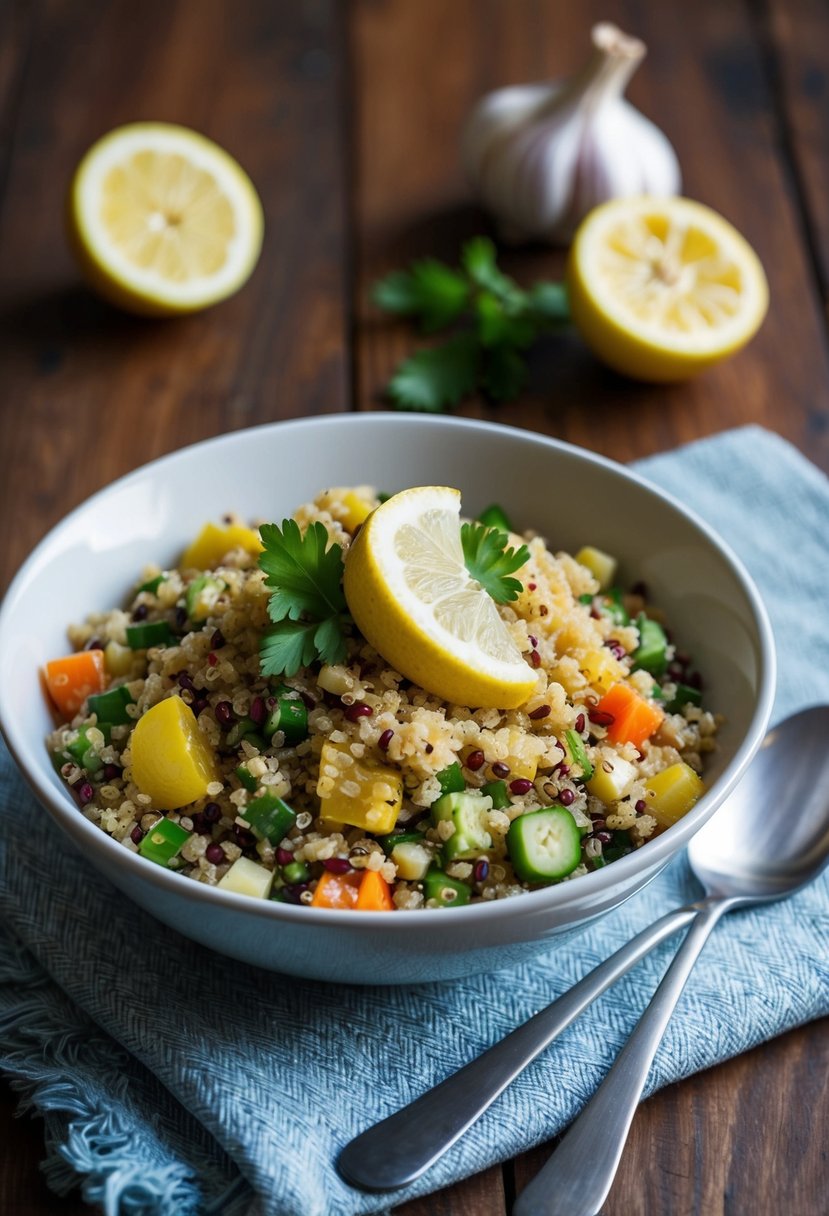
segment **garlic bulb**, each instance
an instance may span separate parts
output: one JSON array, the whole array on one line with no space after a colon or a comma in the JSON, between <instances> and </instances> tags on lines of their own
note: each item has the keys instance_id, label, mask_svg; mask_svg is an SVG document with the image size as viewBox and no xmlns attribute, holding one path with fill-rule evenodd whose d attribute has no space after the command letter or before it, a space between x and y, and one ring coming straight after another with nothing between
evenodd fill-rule
<instances>
[{"instance_id":1,"label":"garlic bulb","mask_svg":"<svg viewBox=\"0 0 829 1216\"><path fill-rule=\"evenodd\" d=\"M581 72L567 82L508 87L487 95L473 110L463 135L462 152L465 167L483 205L498 218L504 238L516 240L540 238L555 243L567 242L586 212L612 197L648 194L667 196L680 192L680 173L677 158L666 136L622 97L625 86L646 53L645 44L605 22L592 29L593 54Z\"/></svg>"}]
</instances>

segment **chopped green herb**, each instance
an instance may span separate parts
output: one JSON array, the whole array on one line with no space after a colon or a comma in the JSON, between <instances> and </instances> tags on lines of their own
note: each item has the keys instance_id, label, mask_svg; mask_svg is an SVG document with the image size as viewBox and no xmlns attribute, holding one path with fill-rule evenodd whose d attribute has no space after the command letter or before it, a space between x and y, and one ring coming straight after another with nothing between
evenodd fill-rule
<instances>
[{"instance_id":1,"label":"chopped green herb","mask_svg":"<svg viewBox=\"0 0 829 1216\"><path fill-rule=\"evenodd\" d=\"M496 528L491 528L479 523L464 523L461 529L461 540L467 569L497 603L506 603L516 599L523 589L520 581L509 576L525 564L529 558L529 551L524 544L517 549L508 547L508 534Z\"/></svg>"},{"instance_id":2,"label":"chopped green herb","mask_svg":"<svg viewBox=\"0 0 829 1216\"><path fill-rule=\"evenodd\" d=\"M329 543L328 533L320 522L313 523L303 535L294 520L285 519L281 528L274 524L263 525L259 531L265 548L259 558L260 568L267 574L266 585L272 590L267 610L273 625L266 630L260 644L261 671L265 675L293 675L302 667L316 661L332 664L342 662L346 655L345 628L349 620L342 584L343 560L341 546Z\"/></svg>"}]
</instances>

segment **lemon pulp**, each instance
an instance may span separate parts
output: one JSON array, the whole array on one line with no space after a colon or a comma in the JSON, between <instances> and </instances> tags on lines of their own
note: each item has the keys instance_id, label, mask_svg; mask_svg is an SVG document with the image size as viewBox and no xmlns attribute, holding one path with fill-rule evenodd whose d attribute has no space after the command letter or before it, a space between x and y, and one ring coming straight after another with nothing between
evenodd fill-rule
<instances>
[{"instance_id":1,"label":"lemon pulp","mask_svg":"<svg viewBox=\"0 0 829 1216\"><path fill-rule=\"evenodd\" d=\"M586 341L603 361L621 372L645 380L671 380L690 375L736 351L752 337L762 321L768 306L768 285L757 255L732 225L708 207L684 198L615 200L592 211L577 231L568 265L568 283L573 319Z\"/></svg>"},{"instance_id":2,"label":"lemon pulp","mask_svg":"<svg viewBox=\"0 0 829 1216\"><path fill-rule=\"evenodd\" d=\"M394 668L430 692L452 703L475 707L513 708L523 703L535 688L536 676L522 656L490 596L467 572L460 537L460 492L447 487L417 487L394 495L368 517L349 551L345 565L344 588L350 612L363 635Z\"/></svg>"}]
</instances>

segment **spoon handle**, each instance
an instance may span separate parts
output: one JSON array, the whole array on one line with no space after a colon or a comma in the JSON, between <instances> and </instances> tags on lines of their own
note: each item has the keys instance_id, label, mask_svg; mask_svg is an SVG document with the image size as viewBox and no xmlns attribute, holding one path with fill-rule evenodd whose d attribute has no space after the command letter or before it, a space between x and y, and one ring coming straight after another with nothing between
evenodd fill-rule
<instances>
[{"instance_id":1,"label":"spoon handle","mask_svg":"<svg viewBox=\"0 0 829 1216\"><path fill-rule=\"evenodd\" d=\"M706 906L699 912L684 941L646 1010L601 1085L573 1123L546 1164L520 1195L513 1208L513 1216L596 1216L610 1191L626 1141L631 1123L655 1055L669 1020L697 958L716 923L731 904L731 900L719 900Z\"/></svg>"},{"instance_id":2,"label":"spoon handle","mask_svg":"<svg viewBox=\"0 0 829 1216\"><path fill-rule=\"evenodd\" d=\"M564 995L526 1021L497 1044L401 1110L357 1136L343 1148L337 1161L337 1169L348 1183L372 1191L396 1190L414 1180L447 1151L512 1081L515 1077L553 1041L588 1005L660 943L686 926L700 911L696 904L667 913L594 969Z\"/></svg>"}]
</instances>

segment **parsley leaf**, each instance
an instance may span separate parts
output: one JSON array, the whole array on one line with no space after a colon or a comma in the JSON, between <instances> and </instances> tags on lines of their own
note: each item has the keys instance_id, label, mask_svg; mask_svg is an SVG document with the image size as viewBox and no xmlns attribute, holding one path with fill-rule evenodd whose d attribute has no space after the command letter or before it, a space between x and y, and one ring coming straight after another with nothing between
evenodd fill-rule
<instances>
[{"instance_id":1,"label":"parsley leaf","mask_svg":"<svg viewBox=\"0 0 829 1216\"><path fill-rule=\"evenodd\" d=\"M457 331L444 344L418 351L400 364L388 385L388 394L398 409L438 413L457 404L464 396L479 390L497 402L517 396L528 378L525 352L545 333L556 330L570 320L566 289L561 283L541 282L527 292L497 266L495 245L482 235L464 244L459 271L431 258L415 262L408 270L395 272L375 285L374 302L389 312L418 319L423 332L431 332L452 325Z\"/></svg>"},{"instance_id":2,"label":"parsley leaf","mask_svg":"<svg viewBox=\"0 0 829 1216\"><path fill-rule=\"evenodd\" d=\"M454 321L465 309L469 301L470 289L464 277L435 259L414 262L409 271L394 272L376 284L373 295L376 303L387 311L419 318L423 332L432 332Z\"/></svg>"},{"instance_id":3,"label":"parsley leaf","mask_svg":"<svg viewBox=\"0 0 829 1216\"><path fill-rule=\"evenodd\" d=\"M322 522L315 522L302 534L296 521L287 518L281 528L274 524L263 525L259 530L265 548L259 558L259 566L266 574L266 586L272 589L268 605L268 614L273 624L263 635L260 645L260 664L263 675L294 675L300 668L318 660L328 664L342 662L346 656L344 629L349 619L342 586L343 560L341 546L331 543Z\"/></svg>"},{"instance_id":4,"label":"parsley leaf","mask_svg":"<svg viewBox=\"0 0 829 1216\"><path fill-rule=\"evenodd\" d=\"M419 351L401 363L389 384L388 393L399 409L429 412L441 412L446 405L456 405L462 397L474 390L478 377L478 352L476 339L470 334L462 334L441 345Z\"/></svg>"},{"instance_id":5,"label":"parsley leaf","mask_svg":"<svg viewBox=\"0 0 829 1216\"><path fill-rule=\"evenodd\" d=\"M516 549L508 547L509 536L506 532L478 523L464 523L461 528L461 540L466 567L471 576L478 581L497 603L506 603L516 599L522 590L521 581L508 576L525 564L529 557L529 551L525 544Z\"/></svg>"}]
</instances>

